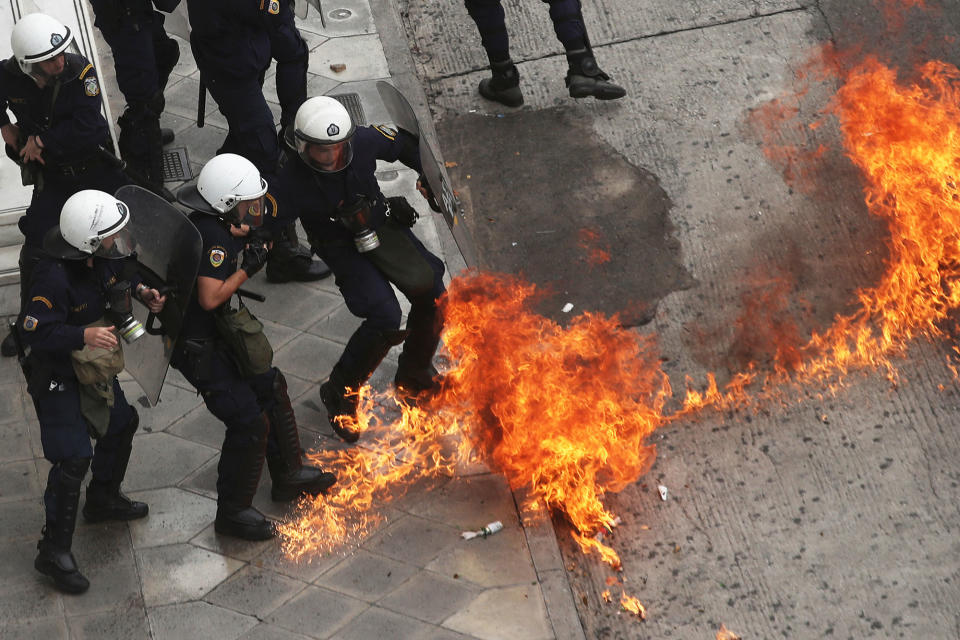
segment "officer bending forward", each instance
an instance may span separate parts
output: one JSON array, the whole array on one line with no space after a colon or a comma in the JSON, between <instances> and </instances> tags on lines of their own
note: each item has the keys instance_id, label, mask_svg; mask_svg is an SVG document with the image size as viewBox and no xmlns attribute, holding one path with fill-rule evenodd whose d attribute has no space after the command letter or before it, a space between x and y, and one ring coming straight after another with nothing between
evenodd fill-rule
<instances>
[{"instance_id":1,"label":"officer bending forward","mask_svg":"<svg viewBox=\"0 0 960 640\"><path fill-rule=\"evenodd\" d=\"M110 322L102 322L108 299L115 314L134 295L158 313L166 300L156 290L145 287L128 267L133 261L125 260L133 246L124 228L131 217L127 206L103 191L83 190L70 197L63 206L59 224L48 231L42 245L48 255L35 266L19 332L31 350L24 363L30 393L37 411L44 457L52 463L44 496L46 522L34 566L40 572L52 577L58 589L68 593L83 593L90 583L80 572L71 551L82 480L90 467L93 474L82 513L87 521L130 520L147 516L148 505L128 499L120 490L139 423L137 411L129 405L115 375L124 367L117 337ZM96 446L91 449L90 436L97 438Z\"/></svg>"},{"instance_id":2,"label":"officer bending forward","mask_svg":"<svg viewBox=\"0 0 960 640\"><path fill-rule=\"evenodd\" d=\"M262 332L262 326L242 304L235 311L229 303L239 287L264 266L269 247L247 234L261 226L267 185L252 162L238 155L227 153L213 157L203 168L195 185L184 186L177 194L180 202L196 212L190 217L202 236L203 250L196 288L185 314L182 329L171 362L203 396L207 408L227 426L218 469L218 508L214 529L219 533L251 540L264 540L273 536L272 524L251 504L259 482L265 454L272 483L272 500L289 502L302 494L318 495L337 482L333 474L302 464L299 434L284 375L272 365L272 349Z\"/></svg>"}]
</instances>

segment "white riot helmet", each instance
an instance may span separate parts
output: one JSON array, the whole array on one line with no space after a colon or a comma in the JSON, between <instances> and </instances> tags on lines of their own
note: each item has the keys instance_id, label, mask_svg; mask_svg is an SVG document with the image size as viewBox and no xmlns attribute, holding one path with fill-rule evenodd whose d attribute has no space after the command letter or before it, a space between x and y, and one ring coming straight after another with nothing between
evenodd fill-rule
<instances>
[{"instance_id":1,"label":"white riot helmet","mask_svg":"<svg viewBox=\"0 0 960 640\"><path fill-rule=\"evenodd\" d=\"M64 52L74 44L74 38L70 28L48 15L41 13L32 13L24 16L14 25L11 35L11 49L20 68L27 75L36 78L40 72L37 63L51 59Z\"/></svg>"},{"instance_id":2,"label":"white riot helmet","mask_svg":"<svg viewBox=\"0 0 960 640\"><path fill-rule=\"evenodd\" d=\"M298 109L294 124L294 137L297 151L302 160L313 170L323 173L333 173L343 170L352 162L353 152L352 139L356 128L346 108L336 99L324 95L307 99Z\"/></svg>"},{"instance_id":3,"label":"white riot helmet","mask_svg":"<svg viewBox=\"0 0 960 640\"><path fill-rule=\"evenodd\" d=\"M212 157L201 170L196 187L198 193L215 212L228 221L238 224L244 223L256 227L262 225L263 215L263 198L267 191L268 185L252 162L241 156L229 152ZM237 206L244 202L248 203L241 212Z\"/></svg>"},{"instance_id":4,"label":"white riot helmet","mask_svg":"<svg viewBox=\"0 0 960 640\"><path fill-rule=\"evenodd\" d=\"M130 211L126 204L107 193L96 190L82 190L71 196L65 203L61 211L59 227L51 231L50 240L53 244L45 245L61 258L81 258L95 256L110 258L122 258L130 255L134 249L133 238L125 227L130 219Z\"/></svg>"}]
</instances>

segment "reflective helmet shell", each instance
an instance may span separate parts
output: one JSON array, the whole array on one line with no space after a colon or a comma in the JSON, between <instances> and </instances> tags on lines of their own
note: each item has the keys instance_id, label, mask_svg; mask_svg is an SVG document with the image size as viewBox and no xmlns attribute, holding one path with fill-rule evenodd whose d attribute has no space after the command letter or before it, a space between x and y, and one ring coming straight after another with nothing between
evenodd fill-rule
<instances>
[{"instance_id":1,"label":"reflective helmet shell","mask_svg":"<svg viewBox=\"0 0 960 640\"><path fill-rule=\"evenodd\" d=\"M51 59L67 50L73 41L73 35L69 27L48 15L41 13L32 13L24 16L14 25L10 39L12 51L19 66L25 74L33 75L35 63Z\"/></svg>"},{"instance_id":2,"label":"reflective helmet shell","mask_svg":"<svg viewBox=\"0 0 960 640\"><path fill-rule=\"evenodd\" d=\"M221 214L227 214L242 201L255 199L264 196L267 190L267 183L261 176L255 165L244 157L235 154L225 153L212 157L201 170L197 183L197 190L206 202L216 211Z\"/></svg>"},{"instance_id":3,"label":"reflective helmet shell","mask_svg":"<svg viewBox=\"0 0 960 640\"><path fill-rule=\"evenodd\" d=\"M336 99L326 96L318 96L309 99L302 104L297 112L294 124L294 135L298 155L311 169L323 173L333 173L343 170L352 162L353 152L352 141L356 128L346 108Z\"/></svg>"},{"instance_id":4,"label":"reflective helmet shell","mask_svg":"<svg viewBox=\"0 0 960 640\"><path fill-rule=\"evenodd\" d=\"M61 211L59 229L64 241L84 254L108 257L120 257L131 254L133 248L131 240L120 233L130 220L130 212L126 204L106 192L95 190L81 190L70 197L65 203ZM119 234L110 247L102 247L104 239Z\"/></svg>"}]
</instances>

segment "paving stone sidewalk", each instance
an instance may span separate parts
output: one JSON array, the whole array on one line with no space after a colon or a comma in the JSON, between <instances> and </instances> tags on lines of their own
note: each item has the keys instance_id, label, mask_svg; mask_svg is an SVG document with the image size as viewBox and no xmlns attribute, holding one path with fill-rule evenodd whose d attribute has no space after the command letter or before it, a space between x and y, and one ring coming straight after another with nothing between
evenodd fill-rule
<instances>
[{"instance_id":1,"label":"paving stone sidewalk","mask_svg":"<svg viewBox=\"0 0 960 640\"><path fill-rule=\"evenodd\" d=\"M438 640L460 638L527 640L583 637L551 523L542 517L520 518L515 497L501 476L475 467L384 506L385 521L360 546L298 565L282 556L278 542L247 543L214 534L216 468L224 430L182 376L171 370L158 407L145 409L142 391L129 377L122 383L129 400L140 405L141 423L124 488L129 495L150 504L149 518L127 524L78 524L73 551L92 588L82 596L62 596L32 566L43 515L41 498L49 464L43 459L34 409L15 361L3 359L0 372L0 638L194 639L419 638ZM275 363L286 373L299 422L305 450L342 447L319 410L317 391L356 325L331 279L310 284L269 285L261 274L248 287L268 296L265 304L252 303L276 351ZM394 15L373 16L366 0L341 0L326 8L326 27L313 10L301 27L310 47L310 95L358 93L368 123L390 122L375 89L376 81L400 74L412 78L407 57L383 54L407 50ZM187 146L194 173L213 155L227 130L212 98L206 104L206 127L195 127L199 81L188 43L181 41L181 59L170 80L163 124L177 132L176 146ZM378 173L386 195L405 195L422 210L416 233L457 272L463 265L440 218L430 213L415 192L416 175L401 165L382 165ZM272 517L284 518L287 506L270 502L267 471L254 505ZM465 542L459 533L495 520L504 522L504 531L487 539ZM111 80L112 60L104 46L101 69L118 115L123 105ZM371 382L385 389L392 378L397 354L392 353ZM271 73L264 88L276 116L280 115ZM347 65L339 74L330 68L338 62Z\"/></svg>"}]
</instances>

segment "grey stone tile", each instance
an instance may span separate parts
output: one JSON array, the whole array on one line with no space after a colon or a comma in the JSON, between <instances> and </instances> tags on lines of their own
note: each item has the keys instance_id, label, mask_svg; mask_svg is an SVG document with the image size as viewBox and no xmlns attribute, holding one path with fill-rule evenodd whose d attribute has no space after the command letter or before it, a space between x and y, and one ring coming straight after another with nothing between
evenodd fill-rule
<instances>
[{"instance_id":1,"label":"grey stone tile","mask_svg":"<svg viewBox=\"0 0 960 640\"><path fill-rule=\"evenodd\" d=\"M66 640L70 637L65 619L61 617L57 617L17 622L6 620L0 620L0 633L4 640Z\"/></svg>"},{"instance_id":2,"label":"grey stone tile","mask_svg":"<svg viewBox=\"0 0 960 640\"><path fill-rule=\"evenodd\" d=\"M43 581L0 585L0 637L7 637L6 628L38 622L42 619L54 617L62 618L62 597L56 590L49 578L44 577Z\"/></svg>"},{"instance_id":3,"label":"grey stone tile","mask_svg":"<svg viewBox=\"0 0 960 640\"><path fill-rule=\"evenodd\" d=\"M242 562L187 544L178 544L140 550L136 552L140 568L144 602L149 607L200 599L242 567Z\"/></svg>"},{"instance_id":4,"label":"grey stone tile","mask_svg":"<svg viewBox=\"0 0 960 640\"><path fill-rule=\"evenodd\" d=\"M538 509L527 508L522 511L521 516L523 524L523 528L534 564L538 573L551 570L563 569L564 565L557 541L557 539L550 516L549 510L544 508ZM529 493L522 489L514 493L519 504L529 504Z\"/></svg>"},{"instance_id":5,"label":"grey stone tile","mask_svg":"<svg viewBox=\"0 0 960 640\"><path fill-rule=\"evenodd\" d=\"M479 538L469 541L461 540L460 544L449 548L426 567L430 570L448 576L457 575L462 579L487 587L512 585L533 582L537 579L522 530L517 527L506 526L502 532L488 538Z\"/></svg>"},{"instance_id":6,"label":"grey stone tile","mask_svg":"<svg viewBox=\"0 0 960 640\"><path fill-rule=\"evenodd\" d=\"M445 621L443 626L459 632L467 634L486 640L515 640L520 637L529 640L547 640L553 638L553 632L546 617L546 613L539 587L530 584L498 589L491 589L484 592L468 607L455 614Z\"/></svg>"},{"instance_id":7,"label":"grey stone tile","mask_svg":"<svg viewBox=\"0 0 960 640\"><path fill-rule=\"evenodd\" d=\"M280 543L275 541L266 547L263 551L252 563L256 567L273 571L304 582L313 582L321 575L344 560L344 554L328 554L317 556L309 556L300 561L291 560L283 552Z\"/></svg>"},{"instance_id":8,"label":"grey stone tile","mask_svg":"<svg viewBox=\"0 0 960 640\"><path fill-rule=\"evenodd\" d=\"M139 577L127 525L123 523L107 523L87 524L78 524L74 537L73 552L82 573L90 580L91 586L82 599L64 598L64 609L69 616L129 607L142 607Z\"/></svg>"},{"instance_id":9,"label":"grey stone tile","mask_svg":"<svg viewBox=\"0 0 960 640\"><path fill-rule=\"evenodd\" d=\"M343 346L309 334L302 334L274 353L274 365L287 372L314 383L319 383L327 377L343 350Z\"/></svg>"},{"instance_id":10,"label":"grey stone tile","mask_svg":"<svg viewBox=\"0 0 960 640\"><path fill-rule=\"evenodd\" d=\"M261 623L237 639L239 640L308 640L309 636L302 635L298 633L291 632L281 628Z\"/></svg>"},{"instance_id":11,"label":"grey stone tile","mask_svg":"<svg viewBox=\"0 0 960 640\"><path fill-rule=\"evenodd\" d=\"M420 640L427 638L434 629L432 625L377 607L370 607L332 637L332 640L380 640L384 638L402 638L406 640Z\"/></svg>"},{"instance_id":12,"label":"grey stone tile","mask_svg":"<svg viewBox=\"0 0 960 640\"><path fill-rule=\"evenodd\" d=\"M436 574L428 571L422 571L393 592L378 602L379 606L434 624L438 624L469 604L480 593L481 589L468 583Z\"/></svg>"},{"instance_id":13,"label":"grey stone tile","mask_svg":"<svg viewBox=\"0 0 960 640\"><path fill-rule=\"evenodd\" d=\"M296 329L261 318L264 328L264 333L267 337L274 350L280 348L301 333L300 329Z\"/></svg>"},{"instance_id":14,"label":"grey stone tile","mask_svg":"<svg viewBox=\"0 0 960 640\"><path fill-rule=\"evenodd\" d=\"M373 75L367 75L362 77L346 77L340 78L341 84L329 91L328 95L355 93L359 94L367 124L384 124L392 121L379 96L376 86L379 76ZM348 71L340 75L347 76L351 65L348 61ZM405 165L399 164L396 166L406 169ZM327 71L330 76L338 75ZM404 307L405 312L408 307Z\"/></svg>"},{"instance_id":15,"label":"grey stone tile","mask_svg":"<svg viewBox=\"0 0 960 640\"><path fill-rule=\"evenodd\" d=\"M202 400L193 389L189 391L173 385L164 385L157 406L150 408L142 391L135 381L121 381L121 385L128 400L138 411L140 423L138 435L160 432L202 404Z\"/></svg>"},{"instance_id":16,"label":"grey stone tile","mask_svg":"<svg viewBox=\"0 0 960 640\"><path fill-rule=\"evenodd\" d=\"M216 455L178 485L180 488L189 490L215 500L217 499L217 492L216 483L218 476L218 467L220 455Z\"/></svg>"},{"instance_id":17,"label":"grey stone tile","mask_svg":"<svg viewBox=\"0 0 960 640\"><path fill-rule=\"evenodd\" d=\"M439 523L407 515L390 524L382 531L371 537L363 546L367 550L390 557L414 566L424 567L446 549L461 540L459 531Z\"/></svg>"},{"instance_id":18,"label":"grey stone tile","mask_svg":"<svg viewBox=\"0 0 960 640\"><path fill-rule=\"evenodd\" d=\"M88 615L70 616L68 620L71 637L76 640L128 640L149 637L149 628L146 612L142 605L124 607L109 611Z\"/></svg>"},{"instance_id":19,"label":"grey stone tile","mask_svg":"<svg viewBox=\"0 0 960 640\"><path fill-rule=\"evenodd\" d=\"M38 495L35 499L5 503L0 503L0 521L3 525L0 529L0 540L20 539L38 537L45 520L43 504L41 499Z\"/></svg>"},{"instance_id":20,"label":"grey stone tile","mask_svg":"<svg viewBox=\"0 0 960 640\"><path fill-rule=\"evenodd\" d=\"M31 398L26 392L25 385L18 380L8 383L0 384L0 424L12 423L10 427L4 426L3 431L10 429L12 433L3 433L0 437L0 445L9 443L14 446L12 450L1 450L0 459L7 460L22 457L30 457L29 454L23 455L29 450L24 448L22 444L18 445L16 441L26 433L14 425L26 424L28 416L36 414ZM0 330L0 335L6 335L5 331Z\"/></svg>"},{"instance_id":21,"label":"grey stone tile","mask_svg":"<svg viewBox=\"0 0 960 640\"><path fill-rule=\"evenodd\" d=\"M315 584L371 602L375 602L401 585L417 572L417 568L388 558L359 549L334 568L321 576Z\"/></svg>"},{"instance_id":22,"label":"grey stone tile","mask_svg":"<svg viewBox=\"0 0 960 640\"><path fill-rule=\"evenodd\" d=\"M176 74L180 76L188 76L196 72L197 68L190 45L188 41L176 35L167 34L177 42L180 51L180 55L178 61L171 74Z\"/></svg>"},{"instance_id":23,"label":"grey stone tile","mask_svg":"<svg viewBox=\"0 0 960 640\"><path fill-rule=\"evenodd\" d=\"M271 571L252 566L248 566L242 569L207 595L205 601L262 619L305 588L306 584Z\"/></svg>"},{"instance_id":24,"label":"grey stone tile","mask_svg":"<svg viewBox=\"0 0 960 640\"><path fill-rule=\"evenodd\" d=\"M265 621L288 630L306 634L316 638L327 638L343 627L367 608L367 603L317 587L309 587L270 616Z\"/></svg>"},{"instance_id":25,"label":"grey stone tile","mask_svg":"<svg viewBox=\"0 0 960 640\"><path fill-rule=\"evenodd\" d=\"M155 608L147 611L153 640L193 640L201 638L235 638L255 627L259 623L256 619L204 602L192 602Z\"/></svg>"},{"instance_id":26,"label":"grey stone tile","mask_svg":"<svg viewBox=\"0 0 960 640\"><path fill-rule=\"evenodd\" d=\"M191 544L225 556L248 562L263 553L265 545L272 544L268 541L249 541L229 536L223 536L216 533L212 523L196 536L190 540Z\"/></svg>"},{"instance_id":27,"label":"grey stone tile","mask_svg":"<svg viewBox=\"0 0 960 640\"><path fill-rule=\"evenodd\" d=\"M342 83L338 80L313 73L308 74L307 92L308 96L315 96L326 95L336 89Z\"/></svg>"},{"instance_id":28,"label":"grey stone tile","mask_svg":"<svg viewBox=\"0 0 960 640\"><path fill-rule=\"evenodd\" d=\"M165 433L153 433L135 437L129 466L123 485L126 491L137 491L178 484L218 454L216 449Z\"/></svg>"},{"instance_id":29,"label":"grey stone tile","mask_svg":"<svg viewBox=\"0 0 960 640\"><path fill-rule=\"evenodd\" d=\"M165 89L165 111L195 122L198 108L199 88L199 80L192 77L180 77L177 82L172 82L173 76ZM205 115L209 115L217 109L216 104L208 94L205 107Z\"/></svg>"},{"instance_id":30,"label":"grey stone tile","mask_svg":"<svg viewBox=\"0 0 960 640\"><path fill-rule=\"evenodd\" d=\"M313 323L318 319L327 316L343 303L339 294L323 290L321 286L325 281L314 283L299 283L267 284L264 275L261 280L250 284L249 289L267 296L267 303L251 303L251 310L259 318L301 331L303 327Z\"/></svg>"},{"instance_id":31,"label":"grey stone tile","mask_svg":"<svg viewBox=\"0 0 960 640\"><path fill-rule=\"evenodd\" d=\"M549 620L557 640L585 640L585 634L581 624L567 574L564 568L539 573L540 585L548 615Z\"/></svg>"},{"instance_id":32,"label":"grey stone tile","mask_svg":"<svg viewBox=\"0 0 960 640\"><path fill-rule=\"evenodd\" d=\"M148 504L151 512L147 518L129 522L133 544L136 549L186 542L214 521L216 510L216 502L212 500L181 489L173 488L166 488L135 494L131 496Z\"/></svg>"},{"instance_id":33,"label":"grey stone tile","mask_svg":"<svg viewBox=\"0 0 960 640\"><path fill-rule=\"evenodd\" d=\"M42 485L38 473L35 461L31 457L23 460L0 463L0 503L27 499L41 495L46 482L45 476ZM0 427L1 431L7 427Z\"/></svg>"},{"instance_id":34,"label":"grey stone tile","mask_svg":"<svg viewBox=\"0 0 960 640\"><path fill-rule=\"evenodd\" d=\"M335 6L325 6L325 26L320 20L315 10L311 8L306 19L298 23L298 27L304 35L315 33L331 36L343 36L367 33L375 33L376 29L367 0L339 0ZM350 14L342 12L345 8Z\"/></svg>"},{"instance_id":35,"label":"grey stone tile","mask_svg":"<svg viewBox=\"0 0 960 640\"><path fill-rule=\"evenodd\" d=\"M326 316L304 330L310 333L335 342L345 345L350 337L360 324L361 320L350 312L346 305L342 304Z\"/></svg>"},{"instance_id":36,"label":"grey stone tile","mask_svg":"<svg viewBox=\"0 0 960 640\"><path fill-rule=\"evenodd\" d=\"M168 428L166 433L197 443L205 445L220 450L225 434L225 427L223 423L210 413L206 406L200 406L182 419Z\"/></svg>"},{"instance_id":37,"label":"grey stone tile","mask_svg":"<svg viewBox=\"0 0 960 640\"><path fill-rule=\"evenodd\" d=\"M410 508L411 512L422 517L440 521L462 530L478 529L490 522L500 519L506 527L517 523L518 519L515 505L508 484L502 476L491 474L484 476L478 476L467 478L456 478L432 494L429 500L425 500Z\"/></svg>"},{"instance_id":38,"label":"grey stone tile","mask_svg":"<svg viewBox=\"0 0 960 640\"><path fill-rule=\"evenodd\" d=\"M34 536L11 540L4 540L0 545L0 585L9 586L19 583L28 582L34 583L47 581L45 577L34 569L33 562L37 552L37 541L40 537L40 531L38 527Z\"/></svg>"},{"instance_id":39,"label":"grey stone tile","mask_svg":"<svg viewBox=\"0 0 960 640\"><path fill-rule=\"evenodd\" d=\"M191 137L190 130L195 124L195 120L167 112L164 112L161 116L161 127L169 128L174 131L175 137L175 141L169 146L174 147L186 147L188 154L188 160L190 156L188 143L183 142Z\"/></svg>"},{"instance_id":40,"label":"grey stone tile","mask_svg":"<svg viewBox=\"0 0 960 640\"><path fill-rule=\"evenodd\" d=\"M26 385L22 371L17 362L16 358L4 358L0 363L0 384L4 385L14 383L22 385L22 390L25 397L29 398L26 394ZM4 336L8 333L5 328L7 325L7 321L15 318L9 315L0 326L0 331ZM18 296L18 293L13 294Z\"/></svg>"},{"instance_id":41,"label":"grey stone tile","mask_svg":"<svg viewBox=\"0 0 960 640\"><path fill-rule=\"evenodd\" d=\"M347 82L389 77L389 68L379 38L374 34L363 34L339 38L335 38L321 44L310 53L309 67L312 72L332 80ZM330 65L345 64L345 69L340 72L333 71Z\"/></svg>"}]
</instances>

